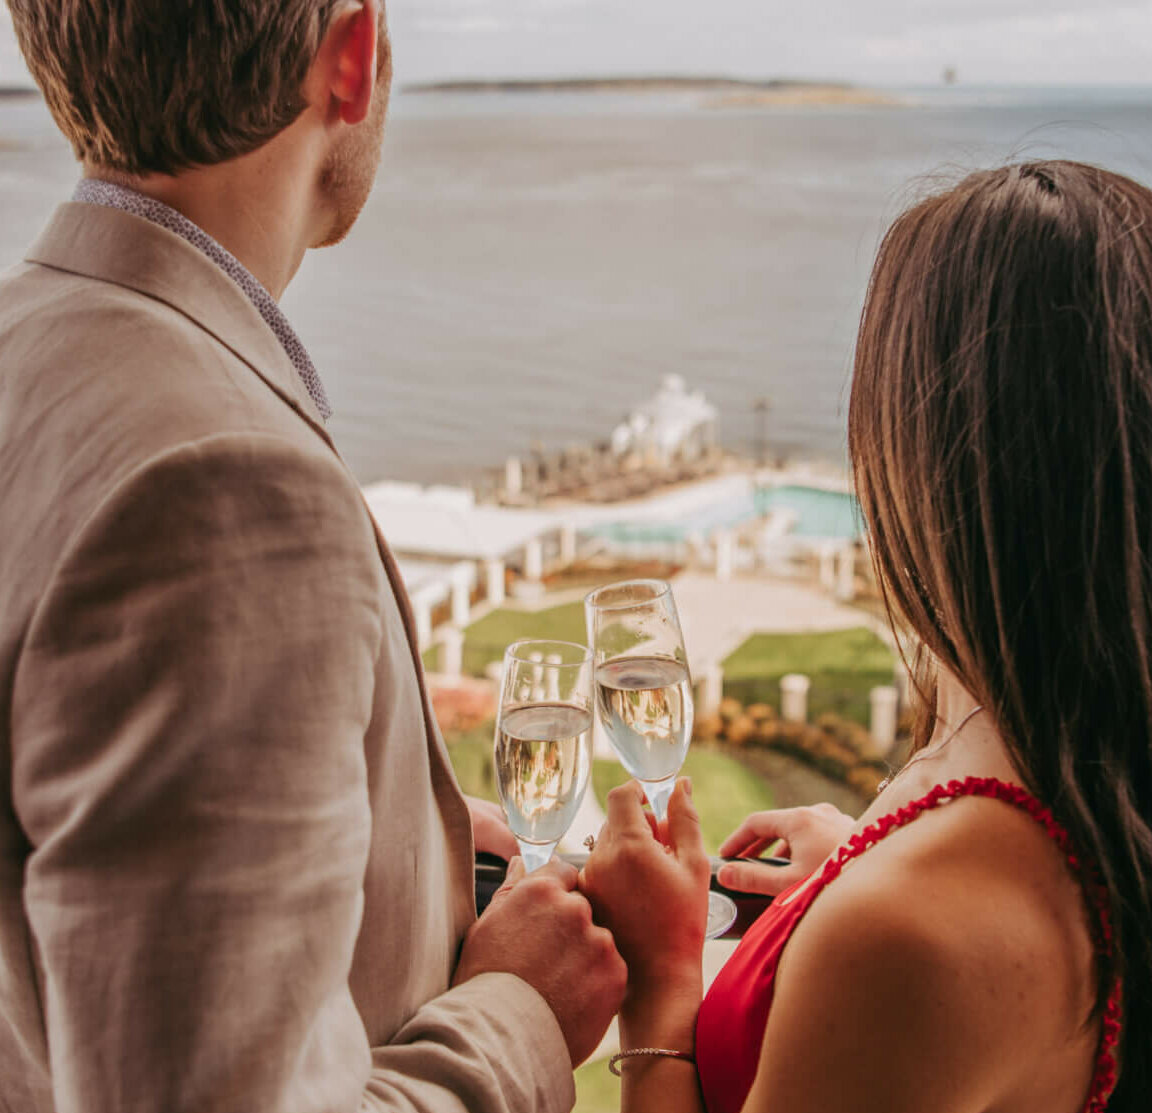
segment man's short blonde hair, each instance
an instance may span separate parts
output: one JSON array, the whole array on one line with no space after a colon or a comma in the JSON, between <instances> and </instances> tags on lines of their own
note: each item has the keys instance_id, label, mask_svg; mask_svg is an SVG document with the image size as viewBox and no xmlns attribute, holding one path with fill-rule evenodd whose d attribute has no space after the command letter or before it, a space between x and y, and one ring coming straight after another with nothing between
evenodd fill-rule
<instances>
[{"instance_id":1,"label":"man's short blonde hair","mask_svg":"<svg viewBox=\"0 0 1152 1113\"><path fill-rule=\"evenodd\" d=\"M56 121L79 158L94 165L134 175L177 172L191 167L216 164L255 150L293 122L303 110L302 84L340 0L8 0L21 49Z\"/></svg>"}]
</instances>

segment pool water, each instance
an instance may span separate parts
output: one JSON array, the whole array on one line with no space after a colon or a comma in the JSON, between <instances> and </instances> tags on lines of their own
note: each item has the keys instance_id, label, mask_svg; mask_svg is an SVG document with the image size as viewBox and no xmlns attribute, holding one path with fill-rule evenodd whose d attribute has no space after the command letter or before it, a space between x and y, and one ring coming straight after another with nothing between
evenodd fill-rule
<instances>
[{"instance_id":1,"label":"pool water","mask_svg":"<svg viewBox=\"0 0 1152 1113\"><path fill-rule=\"evenodd\" d=\"M787 509L796 513L798 519L792 533L807 538L829 538L851 540L863 535L863 521L857 499L851 494L801 486L785 486L758 491L756 497L760 512L777 509Z\"/></svg>"},{"instance_id":2,"label":"pool water","mask_svg":"<svg viewBox=\"0 0 1152 1113\"><path fill-rule=\"evenodd\" d=\"M863 529L858 502L852 494L796 485L788 485L771 488L758 488L737 499L731 499L702 508L673 521L617 522L597 527L593 532L609 540L620 542L676 543L695 535L706 536L716 529L733 527L776 510L790 511L796 522L789 535L809 539L852 540L862 535Z\"/></svg>"}]
</instances>

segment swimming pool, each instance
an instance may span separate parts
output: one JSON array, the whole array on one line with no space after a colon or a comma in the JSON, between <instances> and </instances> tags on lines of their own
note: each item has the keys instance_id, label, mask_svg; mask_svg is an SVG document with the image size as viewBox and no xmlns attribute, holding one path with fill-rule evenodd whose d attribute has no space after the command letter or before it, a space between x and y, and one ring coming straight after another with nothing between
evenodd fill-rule
<instances>
[{"instance_id":1,"label":"swimming pool","mask_svg":"<svg viewBox=\"0 0 1152 1113\"><path fill-rule=\"evenodd\" d=\"M669 520L619 521L598 525L589 532L611 541L626 543L680 543L695 535L705 537L717 529L734 527L773 511L786 511L796 520L789 535L811 540L823 539L852 540L862 535L863 531L858 502L852 494L793 484L751 490L737 498L729 498Z\"/></svg>"}]
</instances>

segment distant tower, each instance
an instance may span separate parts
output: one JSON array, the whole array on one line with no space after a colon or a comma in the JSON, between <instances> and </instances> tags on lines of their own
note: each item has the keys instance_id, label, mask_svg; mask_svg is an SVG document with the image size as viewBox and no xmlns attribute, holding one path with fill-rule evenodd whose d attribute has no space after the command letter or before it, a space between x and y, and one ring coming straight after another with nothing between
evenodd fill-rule
<instances>
[{"instance_id":1,"label":"distant tower","mask_svg":"<svg viewBox=\"0 0 1152 1113\"><path fill-rule=\"evenodd\" d=\"M944 68L942 77L945 85L952 86L956 84L958 80L958 72L955 66L949 65Z\"/></svg>"},{"instance_id":2,"label":"distant tower","mask_svg":"<svg viewBox=\"0 0 1152 1113\"><path fill-rule=\"evenodd\" d=\"M768 464L768 413L772 406L768 398L761 397L755 399L752 404L752 410L756 420L756 429L754 443L754 456L757 467L762 468Z\"/></svg>"}]
</instances>

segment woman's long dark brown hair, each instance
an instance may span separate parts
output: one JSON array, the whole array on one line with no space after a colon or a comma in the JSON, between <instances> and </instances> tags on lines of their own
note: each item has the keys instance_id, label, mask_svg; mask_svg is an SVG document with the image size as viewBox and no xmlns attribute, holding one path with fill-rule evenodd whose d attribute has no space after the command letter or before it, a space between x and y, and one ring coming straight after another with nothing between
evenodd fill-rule
<instances>
[{"instance_id":1,"label":"woman's long dark brown hair","mask_svg":"<svg viewBox=\"0 0 1152 1113\"><path fill-rule=\"evenodd\" d=\"M877 572L893 620L913 633L994 715L1027 787L1051 809L1079 847L1088 887L1096 870L1107 891L1115 933L1114 961L1099 964L1098 1010L1119 974L1124 988L1120 1083L1108 1108L1127 1113L1152 1107L1152 192L1116 174L1070 162L1041 162L974 174L949 191L921 202L898 220L882 244L862 320L850 409L850 451Z\"/></svg>"}]
</instances>

